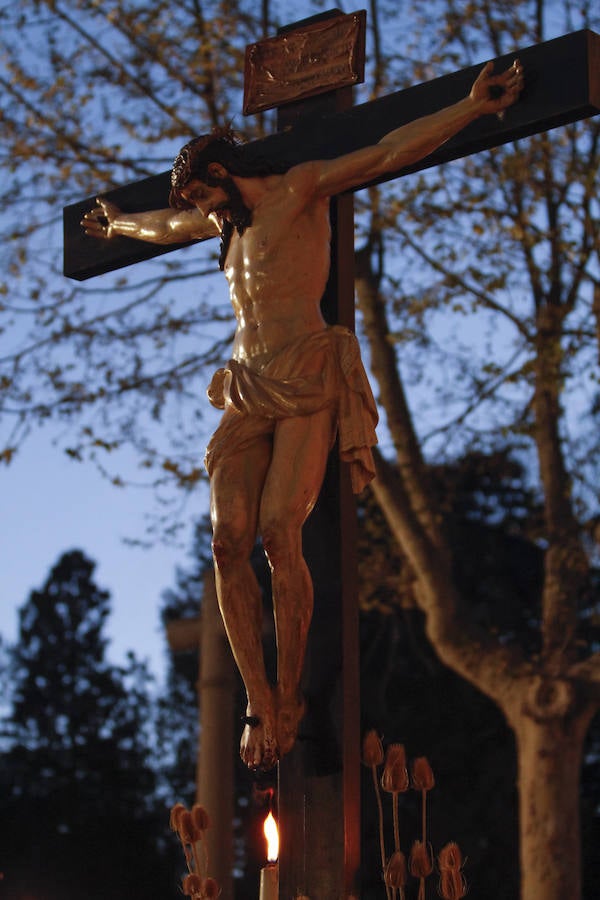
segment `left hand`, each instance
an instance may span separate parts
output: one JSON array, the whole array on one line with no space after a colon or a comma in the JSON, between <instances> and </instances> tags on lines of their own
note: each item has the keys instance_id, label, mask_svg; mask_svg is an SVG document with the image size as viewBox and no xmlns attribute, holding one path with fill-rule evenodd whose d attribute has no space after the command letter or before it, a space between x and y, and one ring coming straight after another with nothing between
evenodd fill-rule
<instances>
[{"instance_id":1,"label":"left hand","mask_svg":"<svg viewBox=\"0 0 600 900\"><path fill-rule=\"evenodd\" d=\"M516 102L523 88L524 81L523 74L523 68L519 60L515 59L513 63L506 71L499 75L493 75L493 62L488 62L483 68L473 85L470 94L470 99L478 105L480 114L498 114Z\"/></svg>"}]
</instances>

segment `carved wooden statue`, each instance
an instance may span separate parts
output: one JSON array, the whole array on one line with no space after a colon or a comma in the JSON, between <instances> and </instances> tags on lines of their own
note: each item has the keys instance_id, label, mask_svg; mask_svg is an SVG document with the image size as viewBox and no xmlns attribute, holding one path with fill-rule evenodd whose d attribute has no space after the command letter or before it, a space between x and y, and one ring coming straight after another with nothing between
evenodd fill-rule
<instances>
[{"instance_id":1,"label":"carved wooden statue","mask_svg":"<svg viewBox=\"0 0 600 900\"><path fill-rule=\"evenodd\" d=\"M517 100L523 84L521 65L517 62L497 77L488 63L464 100L389 132L379 143L331 160L302 163L286 170L276 163L247 165L243 148L228 131L216 132L187 143L173 164L170 209L128 214L103 199L81 222L88 235L109 240L115 234L163 244L221 235L221 266L228 281L237 327L230 361L214 375L208 391L210 402L225 412L208 446L205 463L210 476L214 558L219 602L230 643L247 691L247 709L240 754L249 768L271 768L293 746L304 707L299 687L313 600L312 582L300 549L302 526L314 506L323 480L327 456L338 433L341 457L350 463L354 491L359 492L375 474L370 449L374 445L377 414L354 335L339 326L327 327L319 309L330 265L329 198L364 182L398 170L421 159L482 114L498 114ZM277 684L273 687L266 678L261 641L262 598L248 559L259 532L271 569L278 656Z\"/></svg>"}]
</instances>

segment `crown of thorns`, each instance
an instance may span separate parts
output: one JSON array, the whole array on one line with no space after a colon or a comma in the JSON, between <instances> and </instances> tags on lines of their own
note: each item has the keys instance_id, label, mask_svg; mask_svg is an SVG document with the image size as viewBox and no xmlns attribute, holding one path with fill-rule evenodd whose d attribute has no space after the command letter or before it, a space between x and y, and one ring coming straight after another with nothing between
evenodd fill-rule
<instances>
[{"instance_id":1,"label":"crown of thorns","mask_svg":"<svg viewBox=\"0 0 600 900\"><path fill-rule=\"evenodd\" d=\"M185 209L193 206L181 196L181 190L194 178L205 178L209 162L219 161L228 168L233 164L242 143L229 126L213 128L210 133L194 138L183 146L174 161L171 172L171 188L169 200L171 206Z\"/></svg>"}]
</instances>

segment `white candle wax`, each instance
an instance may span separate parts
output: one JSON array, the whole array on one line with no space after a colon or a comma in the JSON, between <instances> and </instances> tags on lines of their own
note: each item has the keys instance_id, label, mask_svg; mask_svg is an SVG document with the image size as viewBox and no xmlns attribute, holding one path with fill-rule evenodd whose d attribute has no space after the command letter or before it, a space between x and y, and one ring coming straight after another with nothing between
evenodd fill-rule
<instances>
[{"instance_id":1,"label":"white candle wax","mask_svg":"<svg viewBox=\"0 0 600 900\"><path fill-rule=\"evenodd\" d=\"M279 900L279 870L278 863L270 863L261 869L260 878L260 889L259 900Z\"/></svg>"}]
</instances>

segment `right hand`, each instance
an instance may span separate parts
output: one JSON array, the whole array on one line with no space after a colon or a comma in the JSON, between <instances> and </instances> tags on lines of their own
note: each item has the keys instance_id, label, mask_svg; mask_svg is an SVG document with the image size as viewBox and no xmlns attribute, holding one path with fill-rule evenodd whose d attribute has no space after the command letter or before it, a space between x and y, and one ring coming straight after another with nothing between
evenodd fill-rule
<instances>
[{"instance_id":1,"label":"right hand","mask_svg":"<svg viewBox=\"0 0 600 900\"><path fill-rule=\"evenodd\" d=\"M86 235L100 239L110 239L116 235L113 224L122 211L113 203L105 199L97 198L96 202L99 205L86 213L80 223L85 231Z\"/></svg>"}]
</instances>

